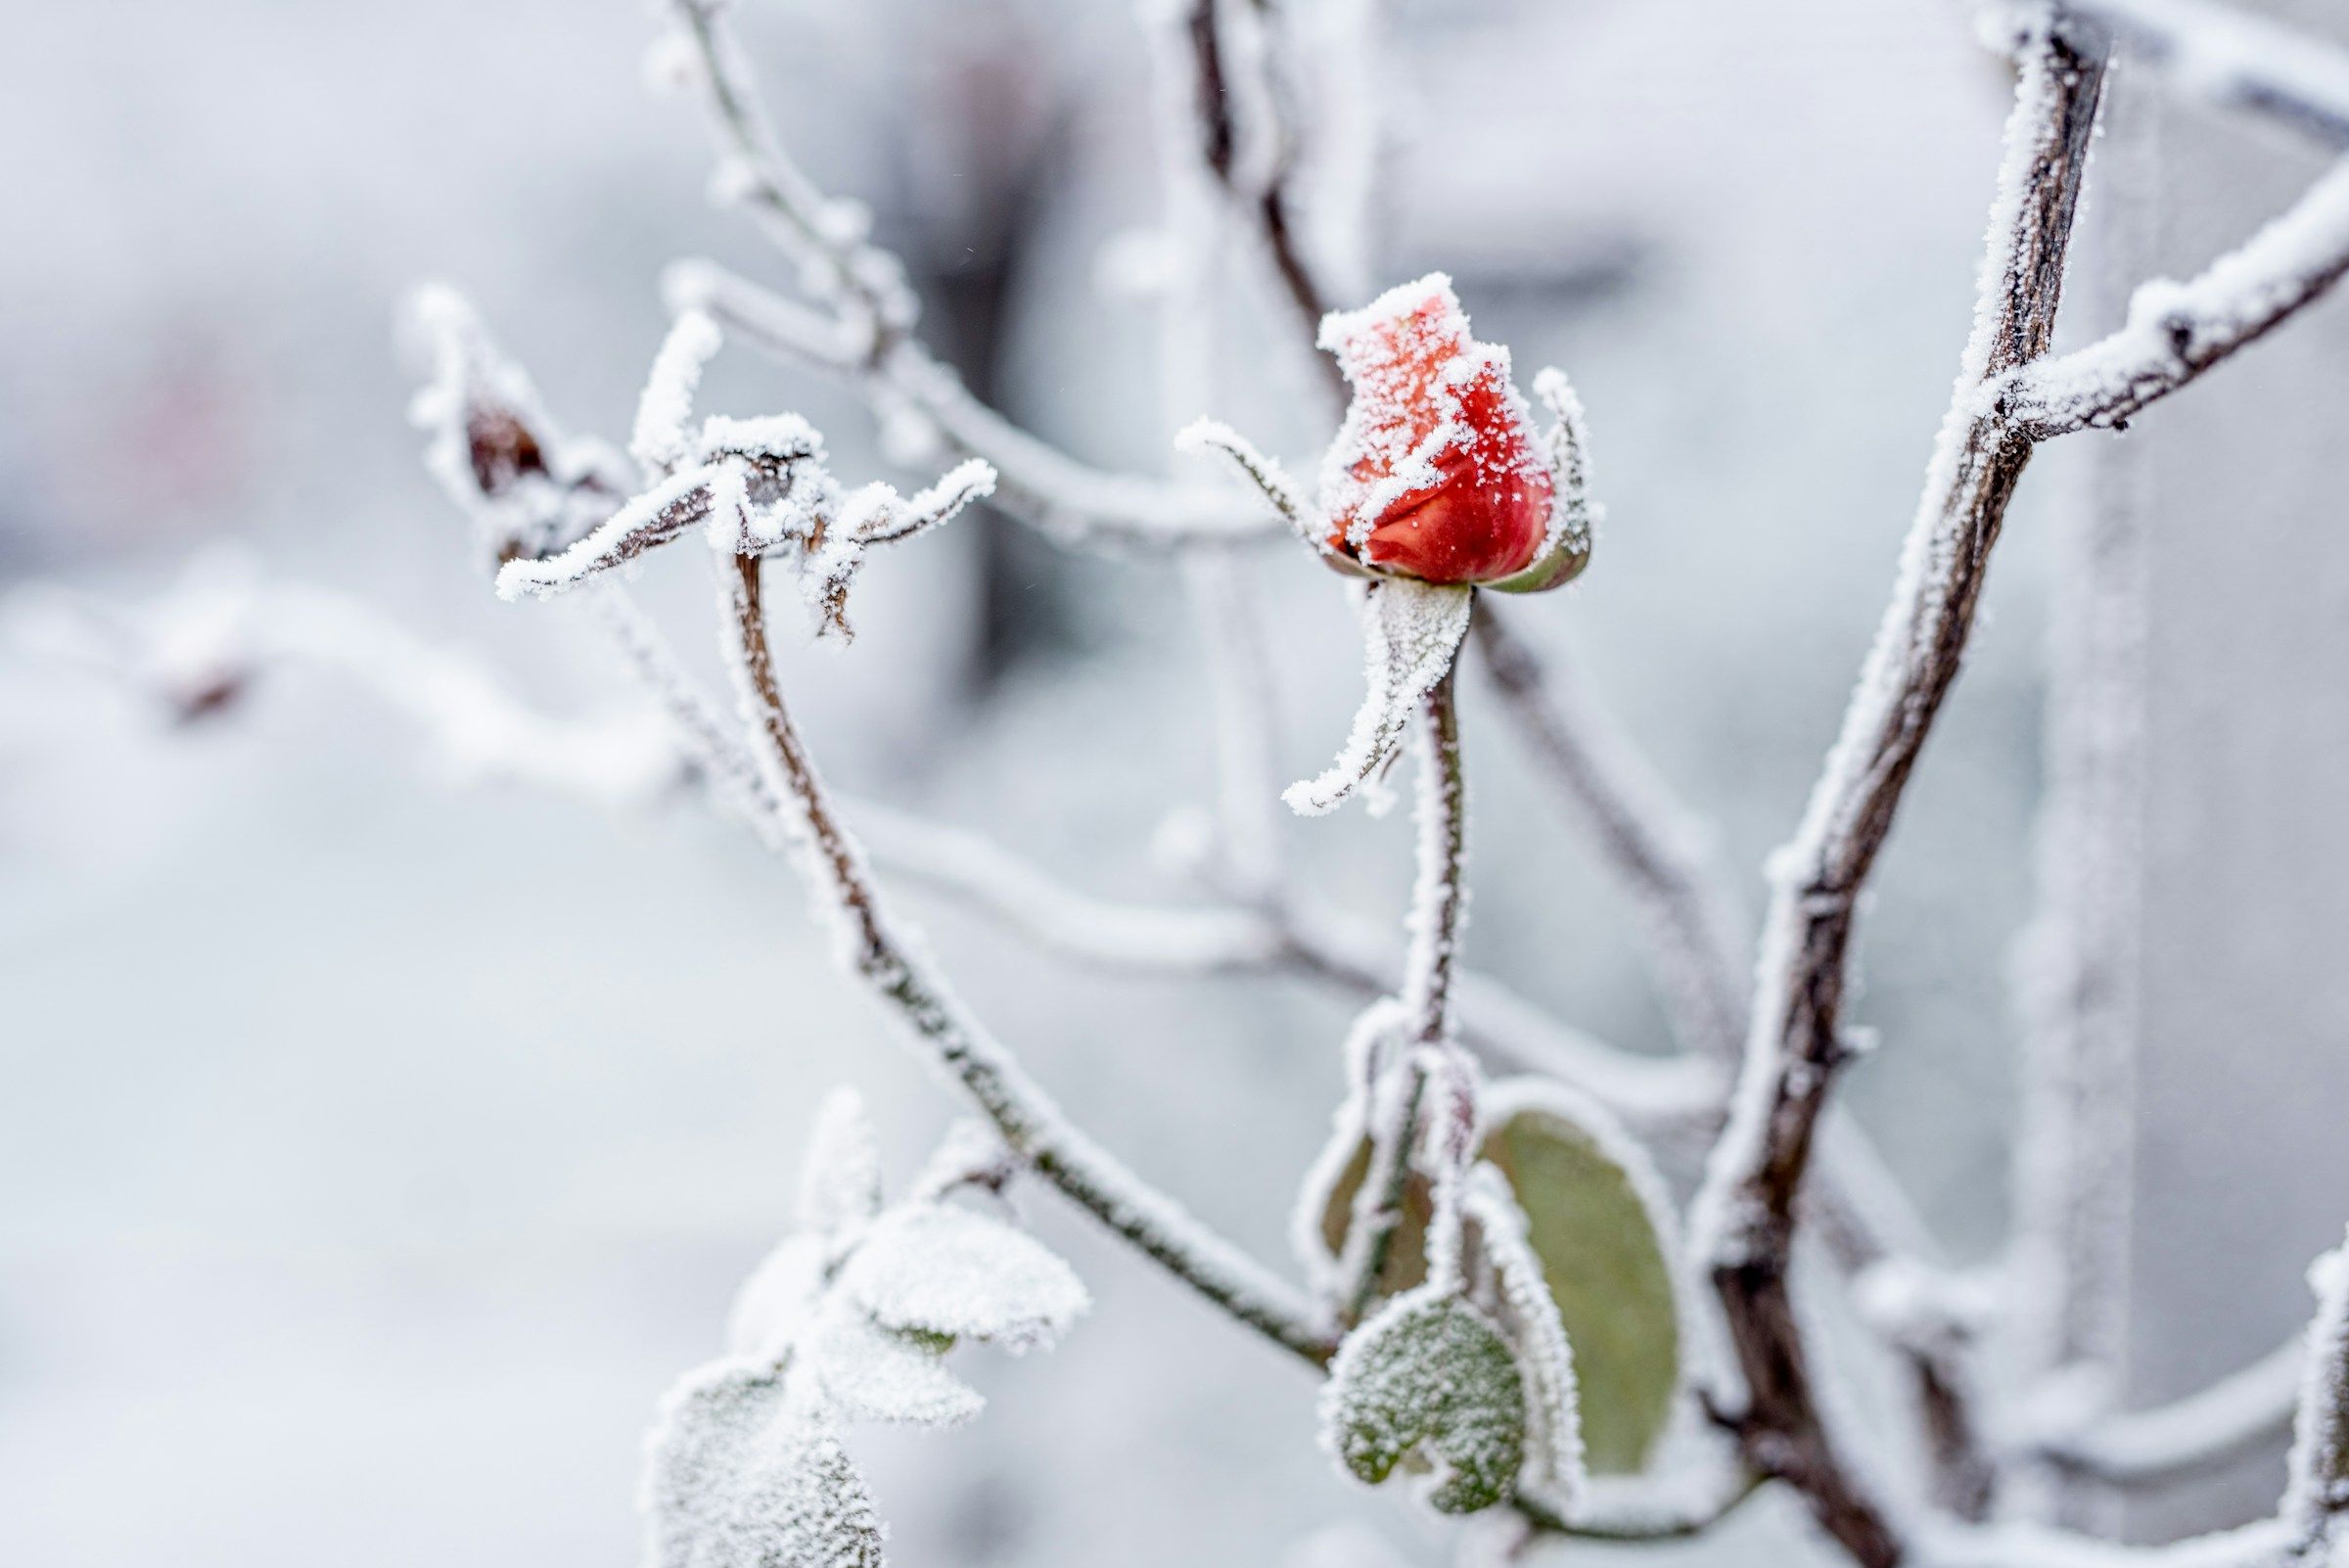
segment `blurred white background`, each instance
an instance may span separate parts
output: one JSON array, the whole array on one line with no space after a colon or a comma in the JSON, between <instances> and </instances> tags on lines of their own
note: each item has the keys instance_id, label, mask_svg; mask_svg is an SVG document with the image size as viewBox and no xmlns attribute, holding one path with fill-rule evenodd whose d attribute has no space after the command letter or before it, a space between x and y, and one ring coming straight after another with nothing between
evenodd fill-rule
<instances>
[{"instance_id":1,"label":"blurred white background","mask_svg":"<svg viewBox=\"0 0 2349 1568\"><path fill-rule=\"evenodd\" d=\"M175 734L124 693L15 660L0 665L0 1557L26 1563L617 1565L634 1560L637 1439L665 1384L714 1352L730 1289L777 1234L813 1097L842 1080L864 1086L903 1168L953 1110L828 962L782 867L698 809L611 817L565 799L436 787L397 721L326 675L269 681L227 719ZM689 252L767 269L748 231L706 204L701 126L640 84L653 20L634 2L18 5L1 64L0 578L148 592L203 545L241 540L278 573L365 595L433 639L481 651L550 707L589 708L624 678L568 607L499 605L416 453L390 325L406 289L434 277L466 289L570 426L620 435L662 326L658 269ZM1957 4L1872 0L1397 0L1379 95L1394 140L1379 284L1448 268L1484 337L1570 370L1589 406L1609 525L1585 583L1515 617L1529 636L1579 652L1610 705L1709 816L1744 888L1793 818L1879 609L1963 332L2006 82ZM1170 460L1146 307L1096 288L1100 248L1156 205L1140 38L1127 8L1075 0L742 0L782 128L819 180L870 201L972 384L1088 458L1137 467ZM1210 782L1204 673L1173 574L1154 562L1069 561L987 516L871 573L852 652L795 656L792 688L832 772L858 790L990 829L1097 891L1162 895L1149 835ZM1097 1313L1054 1355L1006 1367L967 1357L991 1407L966 1432L860 1439L902 1562L1271 1566L1308 1531L1352 1516L1420 1542L1407 1511L1339 1484L1312 1445L1310 1384L1036 1195L1034 1221L1093 1284ZM1911 796L1868 926L1863 1016L1886 1040L1850 1089L1960 1256L1985 1254L2002 1223L2012 1024L2004 953L2027 911L2049 514L2069 493L2052 455L2017 508L1969 669ZM930 929L971 999L1103 1138L1267 1259L1336 1092L1341 1007L1267 981L1186 989L1082 974L941 910ZM1465 717L1478 767L1476 958L1590 1030L1641 1049L1665 1043L1620 907L1473 692ZM2163 1182L2165 1236L2261 1286L2148 1318L2195 1370L2145 1375L2167 1393L2263 1349L2304 1311L2289 1277L2338 1223L2338 1179L2287 1214L2288 1167L2209 1186L2263 1102L2248 1099ZM1268 551L1250 568L1276 609L1289 767L1317 763L1352 711L1360 657L1335 579L1301 552ZM813 417L851 478L879 472L866 416L830 385L729 356L708 382L709 407ZM1317 879L1362 906L1401 908L1408 828L1353 815L1290 833ZM2269 1093L2339 1038L2282 1000L2255 1038L2210 1025L2195 1042ZM1315 442L1311 365L1257 351L1226 367L1227 417ZM689 648L710 643L696 559L657 563L644 586ZM2315 771L2295 846L2342 864L2332 772ZM1797 1533L1765 1507L1733 1549L1791 1555ZM2227 932L2292 924L2250 886ZM2208 461L2289 466L2254 430ZM2232 187L2227 141L2181 195ZM2298 959L2349 935L2336 898ZM2195 828L2178 827L2171 866L2190 883ZM2188 262L2225 238L2178 233Z\"/></svg>"}]
</instances>

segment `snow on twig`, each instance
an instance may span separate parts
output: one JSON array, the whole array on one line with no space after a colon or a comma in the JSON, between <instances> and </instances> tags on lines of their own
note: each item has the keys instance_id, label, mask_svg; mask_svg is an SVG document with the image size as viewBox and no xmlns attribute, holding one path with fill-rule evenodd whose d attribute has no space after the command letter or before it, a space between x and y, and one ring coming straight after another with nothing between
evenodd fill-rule
<instances>
[{"instance_id":1,"label":"snow on twig","mask_svg":"<svg viewBox=\"0 0 2349 1568\"><path fill-rule=\"evenodd\" d=\"M2131 300L2124 326L2106 338L2065 355L2023 368L1999 392L2014 424L2037 439L2091 428L2120 428L2139 410L2195 379L2329 291L2349 269L2349 160L2342 161L2312 186L2293 207L2188 281L2155 280L2141 287Z\"/></svg>"},{"instance_id":2,"label":"snow on twig","mask_svg":"<svg viewBox=\"0 0 2349 1568\"><path fill-rule=\"evenodd\" d=\"M1835 1069L1848 1057L1842 996L1859 897L1883 844L1916 755L1957 671L1988 559L2029 444L1977 409L1983 384L2043 353L2051 333L2069 234L2102 85L2104 58L2044 33L2028 41L2008 124L1972 329L1886 616L1794 840L1774 857L1751 1031L1729 1123L1714 1150L1693 1211L1692 1245L1715 1281L1748 1390L1743 1431L1753 1460L1775 1467L1804 1490L1818 1520L1861 1564L1886 1568L1903 1550L1890 1519L1851 1475L1826 1431L1786 1287L1797 1203Z\"/></svg>"},{"instance_id":3,"label":"snow on twig","mask_svg":"<svg viewBox=\"0 0 2349 1568\"><path fill-rule=\"evenodd\" d=\"M986 459L997 472L1003 489L998 503L1054 540L1072 546L1165 550L1202 542L1246 542L1278 538L1283 526L1218 487L1187 485L1086 466L1016 426L971 394L954 372L914 340L898 345L876 364L866 365L843 348L835 329L813 313L710 261L675 263L666 276L664 291L671 309L703 308L742 341L787 359L853 377L853 385L883 412L913 417L949 450Z\"/></svg>"},{"instance_id":4,"label":"snow on twig","mask_svg":"<svg viewBox=\"0 0 2349 1568\"><path fill-rule=\"evenodd\" d=\"M2272 1352L2224 1378L2170 1404L2084 1420L2074 1417L2056 1423L2042 1418L2030 1449L2060 1466L2123 1486L2150 1485L2215 1465L2287 1433L2292 1425L2307 1358L2305 1333L2295 1333Z\"/></svg>"},{"instance_id":5,"label":"snow on twig","mask_svg":"<svg viewBox=\"0 0 2349 1568\"><path fill-rule=\"evenodd\" d=\"M1049 1182L1230 1315L1311 1361L1322 1361L1331 1350L1309 1307L1286 1285L1127 1169L1074 1126L1010 1054L963 1008L914 941L900 936L830 792L821 781L783 702L769 655L757 558L743 557L721 574L720 600L745 715L761 741L760 764L772 787L795 814L797 855L820 912L840 937L845 960L892 1011L928 1057L964 1090L1015 1152Z\"/></svg>"},{"instance_id":6,"label":"snow on twig","mask_svg":"<svg viewBox=\"0 0 2349 1568\"><path fill-rule=\"evenodd\" d=\"M2188 95L2220 106L2273 117L2331 148L2349 150L2349 54L2320 37L2287 28L2242 9L2195 0L2057 0L2064 17L2109 28L2147 59L2164 82Z\"/></svg>"}]
</instances>

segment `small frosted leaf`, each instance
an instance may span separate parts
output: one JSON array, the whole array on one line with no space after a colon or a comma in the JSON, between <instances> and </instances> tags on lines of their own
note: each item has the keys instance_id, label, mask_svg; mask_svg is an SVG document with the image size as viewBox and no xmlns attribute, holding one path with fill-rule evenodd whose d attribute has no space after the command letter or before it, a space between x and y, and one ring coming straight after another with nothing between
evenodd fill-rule
<instances>
[{"instance_id":1,"label":"small frosted leaf","mask_svg":"<svg viewBox=\"0 0 2349 1568\"><path fill-rule=\"evenodd\" d=\"M1480 1162L1469 1176L1463 1207L1474 1222L1497 1287L1497 1308L1503 1327L1520 1356L1528 1383L1529 1478L1570 1509L1579 1502L1587 1483L1574 1353L1543 1269L1527 1239L1528 1223L1496 1167Z\"/></svg>"},{"instance_id":2,"label":"small frosted leaf","mask_svg":"<svg viewBox=\"0 0 2349 1568\"><path fill-rule=\"evenodd\" d=\"M1526 1223L1525 1243L1538 1259L1572 1351L1584 1460L1593 1475L1630 1474L1641 1469L1669 1425L1678 1402L1683 1346L1675 1226L1665 1188L1648 1156L1600 1109L1546 1080L1521 1079L1495 1083L1484 1094L1486 1130L1479 1156L1505 1175ZM1413 1173L1378 1291L1391 1296L1424 1282L1426 1234L1433 1204L1425 1178ZM1332 1258L1341 1255L1369 1155L1367 1140L1359 1140L1321 1198L1321 1241Z\"/></svg>"},{"instance_id":3,"label":"small frosted leaf","mask_svg":"<svg viewBox=\"0 0 2349 1568\"><path fill-rule=\"evenodd\" d=\"M1340 1348L1321 1401L1322 1441L1331 1453L1358 1480L1380 1484L1406 1458L1425 1460L1438 1472L1428 1501L1441 1511L1467 1514L1491 1505L1508 1494L1523 1462L1526 1434L1526 1390L1517 1360L1497 1327L1480 1312L1450 1293L1424 1288L1397 1298L1351 1335Z\"/></svg>"},{"instance_id":4,"label":"small frosted leaf","mask_svg":"<svg viewBox=\"0 0 2349 1568\"><path fill-rule=\"evenodd\" d=\"M879 1219L838 1276L838 1288L885 1326L898 1330L993 1341L1016 1353L1050 1343L1089 1307L1089 1297L1069 1267L1030 1236L1003 1222L962 1208L927 1203L901 1206Z\"/></svg>"},{"instance_id":5,"label":"small frosted leaf","mask_svg":"<svg viewBox=\"0 0 2349 1568\"><path fill-rule=\"evenodd\" d=\"M817 1114L798 1187L797 1217L802 1227L818 1232L841 1232L866 1222L880 1212L883 1194L880 1148L862 1098L854 1089L842 1085L827 1095Z\"/></svg>"},{"instance_id":6,"label":"small frosted leaf","mask_svg":"<svg viewBox=\"0 0 2349 1568\"><path fill-rule=\"evenodd\" d=\"M975 1417L984 1407L983 1397L943 1365L946 1340L911 1337L880 1327L852 1307L837 1304L828 1310L802 1347L830 1405L844 1418L937 1428L958 1425Z\"/></svg>"},{"instance_id":7,"label":"small frosted leaf","mask_svg":"<svg viewBox=\"0 0 2349 1568\"><path fill-rule=\"evenodd\" d=\"M1572 1353L1587 1467L1594 1474L1626 1474L1642 1468L1674 1415L1680 1385L1682 1331L1675 1229L1663 1183L1645 1153L1603 1111L1548 1081L1526 1079L1496 1084L1488 1092L1484 1157L1503 1173L1526 1221L1526 1242L1539 1259Z\"/></svg>"},{"instance_id":8,"label":"small frosted leaf","mask_svg":"<svg viewBox=\"0 0 2349 1568\"><path fill-rule=\"evenodd\" d=\"M823 1290L829 1249L822 1236L803 1233L787 1237L762 1261L739 1290L728 1319L727 1342L729 1354L778 1362L786 1354L812 1313Z\"/></svg>"},{"instance_id":9,"label":"small frosted leaf","mask_svg":"<svg viewBox=\"0 0 2349 1568\"><path fill-rule=\"evenodd\" d=\"M647 1512L647 1559L652 1568L883 1568L883 1532L864 1483L823 1413L788 1397L782 1379L769 1370L727 1360L698 1369L672 1390L651 1440L643 1501Z\"/></svg>"},{"instance_id":10,"label":"small frosted leaf","mask_svg":"<svg viewBox=\"0 0 2349 1568\"><path fill-rule=\"evenodd\" d=\"M1402 740L1413 712L1451 668L1470 622L1475 591L1469 587L1431 584L1405 578L1382 578L1367 585L1362 602L1367 692L1344 745L1330 768L1315 778L1291 785L1282 798L1299 814L1319 815L1333 809L1387 763Z\"/></svg>"}]
</instances>

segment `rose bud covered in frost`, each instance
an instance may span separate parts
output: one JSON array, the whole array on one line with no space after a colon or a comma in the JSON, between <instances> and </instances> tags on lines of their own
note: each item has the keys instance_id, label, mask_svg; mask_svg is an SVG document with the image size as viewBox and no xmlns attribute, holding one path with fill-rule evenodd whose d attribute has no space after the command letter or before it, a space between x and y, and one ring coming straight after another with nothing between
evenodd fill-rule
<instances>
[{"instance_id":1,"label":"rose bud covered in frost","mask_svg":"<svg viewBox=\"0 0 2349 1568\"><path fill-rule=\"evenodd\" d=\"M1318 345L1336 355L1354 394L1343 425L1324 464L1318 500L1329 529L1324 547L1336 561L1378 575L1528 593L1554 587L1578 576L1589 557L1587 519L1574 497L1563 507L1525 400L1511 382L1508 349L1476 341L1448 277L1439 273L1390 291L1359 310L1330 314L1321 325Z\"/></svg>"}]
</instances>

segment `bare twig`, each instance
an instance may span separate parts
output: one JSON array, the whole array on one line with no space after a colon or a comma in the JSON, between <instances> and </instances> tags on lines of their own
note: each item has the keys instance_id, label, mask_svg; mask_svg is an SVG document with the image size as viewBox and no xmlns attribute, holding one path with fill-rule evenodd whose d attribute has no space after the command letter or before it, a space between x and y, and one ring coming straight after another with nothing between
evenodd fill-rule
<instances>
[{"instance_id":1,"label":"bare twig","mask_svg":"<svg viewBox=\"0 0 2349 1568\"><path fill-rule=\"evenodd\" d=\"M2011 1292L2001 1320L2009 1377L2020 1387L2117 1388L2127 1353L2136 1143L2136 1060L2140 1030L2139 936L2144 829L2146 600L2149 567L2142 488L2143 443L2100 442L2087 451L2054 517L2057 571L2048 643L2044 794L2033 835L2036 907L2017 944L2014 968L2020 1026L2018 1119L2012 1152L2012 1215L2004 1274ZM2099 238L2094 269L2081 279L2091 314L2112 308L2140 276L2157 225L2156 104L2124 98L2108 109L2099 160ZM2024 1460L2004 1512L2078 1529L2117 1524L2117 1498L2084 1472Z\"/></svg>"},{"instance_id":2,"label":"bare twig","mask_svg":"<svg viewBox=\"0 0 2349 1568\"><path fill-rule=\"evenodd\" d=\"M983 456L998 470L1009 506L1064 542L1166 546L1196 537L1272 536L1279 525L1226 492L1095 471L1058 452L982 404L913 333L917 308L898 259L865 238L860 210L827 197L787 158L768 122L716 0L668 0L693 54L720 157L720 189L744 202L807 281L822 310L796 303L704 261L672 266L665 289L673 309L701 308L761 347L850 378L887 412L921 421L937 438L964 455Z\"/></svg>"},{"instance_id":3,"label":"bare twig","mask_svg":"<svg viewBox=\"0 0 2349 1568\"><path fill-rule=\"evenodd\" d=\"M1400 998L1408 1040L1395 1071L1404 1074L1401 1114L1373 1137L1372 1156L1358 1192L1342 1265L1348 1320L1359 1320L1372 1303L1401 1221L1413 1153L1420 1143L1418 1124L1429 1082L1427 1053L1457 1049L1450 1015L1453 969L1465 905L1464 865L1467 803L1456 709L1456 670L1449 670L1430 691L1419 714L1420 751L1417 813L1417 874L1407 923L1409 942Z\"/></svg>"},{"instance_id":4,"label":"bare twig","mask_svg":"<svg viewBox=\"0 0 2349 1568\"><path fill-rule=\"evenodd\" d=\"M2019 371L2002 391L2009 417L2028 438L2042 439L2090 428L2121 428L2140 410L2188 384L2267 334L2331 289L2349 269L2349 161L2341 161L2312 186L2292 208L2189 281L2155 280L2136 291L2124 327L2093 345Z\"/></svg>"},{"instance_id":5,"label":"bare twig","mask_svg":"<svg viewBox=\"0 0 2349 1568\"><path fill-rule=\"evenodd\" d=\"M1180 31L1190 59L1188 90L1196 123L1199 161L1224 197L1252 215L1251 230L1256 234L1310 345L1330 305L1303 255L1293 216L1293 182L1297 169L1297 127L1283 122L1252 127L1256 139L1270 144L1268 155L1253 161L1268 166L1254 168L1242 158L1243 128L1237 121L1225 11L1233 0L1185 0L1183 11L1172 20ZM1315 354L1336 395L1345 396L1345 385L1334 360ZM1248 25L1275 31L1278 20L1259 10L1248 17ZM1259 54L1270 55L1274 41L1268 38ZM1267 82L1262 100L1274 97Z\"/></svg>"},{"instance_id":6,"label":"bare twig","mask_svg":"<svg viewBox=\"0 0 2349 1568\"><path fill-rule=\"evenodd\" d=\"M2067 1470L2125 1487L2148 1487L2214 1467L2284 1437L2290 1430L2306 1359L2305 1335L2297 1332L2267 1355L2224 1378L2179 1400L2160 1406L2109 1415L2089 1425L2043 1432L2032 1446L2033 1454Z\"/></svg>"},{"instance_id":7,"label":"bare twig","mask_svg":"<svg viewBox=\"0 0 2349 1568\"><path fill-rule=\"evenodd\" d=\"M1695 1245L1721 1298L1747 1393L1737 1425L1751 1460L1801 1489L1821 1525L1865 1568L1888 1568L1904 1546L1881 1507L1853 1478L1826 1431L1787 1288L1797 1205L1828 1089L1847 1054L1842 1017L1844 983L1859 896L1889 831L1905 785L1942 700L1955 680L1993 545L2031 445L1977 404L1982 386L2045 352L2059 297L2063 262L2103 78L2104 51L2047 36L2027 47L2000 180L2000 199L1973 334L1886 618L1795 841L1775 858L1752 1032L1730 1123L1716 1148L1698 1205Z\"/></svg>"},{"instance_id":8,"label":"bare twig","mask_svg":"<svg viewBox=\"0 0 2349 1568\"><path fill-rule=\"evenodd\" d=\"M2272 117L2326 147L2349 151L2349 54L2309 33L2292 31L2238 9L2193 0L2057 0L2068 23L2104 29L2137 50L2155 67L2162 81L2218 106Z\"/></svg>"},{"instance_id":9,"label":"bare twig","mask_svg":"<svg viewBox=\"0 0 2349 1568\"><path fill-rule=\"evenodd\" d=\"M896 934L858 849L817 773L783 702L769 655L758 559L743 556L721 575L721 607L729 625L746 713L765 747L761 760L772 788L797 812L802 860L840 931L851 966L990 1119L1005 1141L1044 1178L1206 1299L1275 1343L1318 1365L1335 1349L1296 1293L1130 1173L1071 1124L1012 1057L965 1011L918 950Z\"/></svg>"}]
</instances>

